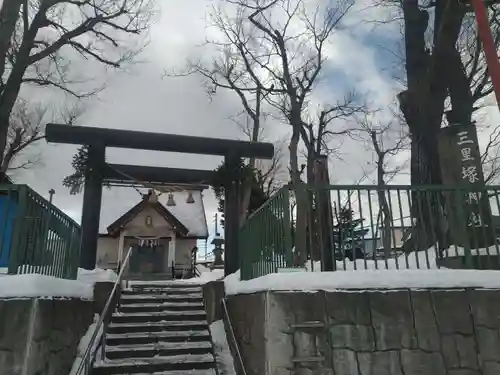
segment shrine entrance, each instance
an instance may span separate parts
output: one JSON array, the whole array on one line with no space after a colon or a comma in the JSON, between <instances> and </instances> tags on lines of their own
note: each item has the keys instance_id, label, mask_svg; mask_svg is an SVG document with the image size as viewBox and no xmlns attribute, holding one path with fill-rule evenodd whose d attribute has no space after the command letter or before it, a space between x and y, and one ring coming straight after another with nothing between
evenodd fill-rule
<instances>
[{"instance_id":1,"label":"shrine entrance","mask_svg":"<svg viewBox=\"0 0 500 375\"><path fill-rule=\"evenodd\" d=\"M129 267L128 273L132 275L136 274L147 275L165 273L169 271L166 267L168 263L168 259L165 259L166 250L164 245L157 240L141 240L137 245L133 247Z\"/></svg>"},{"instance_id":2,"label":"shrine entrance","mask_svg":"<svg viewBox=\"0 0 500 375\"><path fill-rule=\"evenodd\" d=\"M274 154L274 144L255 142L135 131L55 124L47 124L45 134L46 142L89 146L85 177L82 217L81 221L82 233L80 248L80 267L87 269L95 269L103 183L134 186L143 182L151 185L210 184L214 175L214 170L196 170L143 166L108 164L105 160L106 147L109 147L222 156L227 167L236 167L241 158L271 159ZM239 203L240 189L239 182L235 180L225 188L225 226L224 230L225 248L225 275L236 272L239 268ZM136 260L139 264L143 261Z\"/></svg>"}]
</instances>

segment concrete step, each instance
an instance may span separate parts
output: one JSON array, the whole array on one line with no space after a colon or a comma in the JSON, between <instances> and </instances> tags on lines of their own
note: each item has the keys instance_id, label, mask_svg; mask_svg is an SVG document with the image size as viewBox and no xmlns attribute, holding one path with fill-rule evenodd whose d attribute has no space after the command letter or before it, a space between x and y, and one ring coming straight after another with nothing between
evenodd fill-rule
<instances>
[{"instance_id":1,"label":"concrete step","mask_svg":"<svg viewBox=\"0 0 500 375\"><path fill-rule=\"evenodd\" d=\"M188 294L179 294L175 295L169 294L125 294L121 296L120 303L122 305L130 304L147 303L153 303L178 302L187 302L198 303L203 302L203 295L200 293L190 293Z\"/></svg>"},{"instance_id":2,"label":"concrete step","mask_svg":"<svg viewBox=\"0 0 500 375\"><path fill-rule=\"evenodd\" d=\"M215 368L215 360L213 354L187 354L185 355L177 355L161 357L124 359L108 360L96 362L93 371L93 375L126 374L130 374L151 373L165 371L190 370L206 370Z\"/></svg>"},{"instance_id":3,"label":"concrete step","mask_svg":"<svg viewBox=\"0 0 500 375\"><path fill-rule=\"evenodd\" d=\"M139 287L133 286L122 290L122 294L126 295L129 294L181 294L198 293L202 293L202 287L183 287L185 288L177 287L155 287L151 286L145 287L141 286Z\"/></svg>"},{"instance_id":4,"label":"concrete step","mask_svg":"<svg viewBox=\"0 0 500 375\"><path fill-rule=\"evenodd\" d=\"M208 324L206 320L195 320L193 321L168 321L137 323L111 323L108 327L108 333L114 334L123 333L146 332L176 331L188 331L205 330L208 328Z\"/></svg>"},{"instance_id":5,"label":"concrete step","mask_svg":"<svg viewBox=\"0 0 500 375\"><path fill-rule=\"evenodd\" d=\"M143 332L121 333L106 334L106 344L110 346L123 345L136 345L157 343L164 342L191 342L210 341L210 334L207 328L206 330L180 331Z\"/></svg>"},{"instance_id":6,"label":"concrete step","mask_svg":"<svg viewBox=\"0 0 500 375\"><path fill-rule=\"evenodd\" d=\"M112 323L154 322L165 321L195 321L206 320L206 314L205 310L195 310L193 311L173 311L151 312L147 312L127 313L119 312L112 315L111 320Z\"/></svg>"},{"instance_id":7,"label":"concrete step","mask_svg":"<svg viewBox=\"0 0 500 375\"><path fill-rule=\"evenodd\" d=\"M199 283L182 281L176 280L154 280L140 281L136 280L138 281L133 281L129 282L129 287L138 288L181 288L179 289L186 288L202 288L203 284Z\"/></svg>"},{"instance_id":8,"label":"concrete step","mask_svg":"<svg viewBox=\"0 0 500 375\"><path fill-rule=\"evenodd\" d=\"M181 310L185 311L192 310L203 310L204 306L202 302L175 302L153 303L139 303L127 304L121 305L119 310L122 312L141 312L148 311L153 312L169 310L172 311L177 311Z\"/></svg>"},{"instance_id":9,"label":"concrete step","mask_svg":"<svg viewBox=\"0 0 500 375\"><path fill-rule=\"evenodd\" d=\"M135 374L134 375L217 375L214 369L209 369L207 370L186 370L168 371L164 371L160 372ZM123 375L131 375L133 374L127 373L129 374L120 374Z\"/></svg>"},{"instance_id":10,"label":"concrete step","mask_svg":"<svg viewBox=\"0 0 500 375\"><path fill-rule=\"evenodd\" d=\"M193 354L209 354L213 352L212 347L212 343L209 341L191 342L161 342L148 344L134 345L106 346L106 358L111 359L138 358L166 357L176 355Z\"/></svg>"},{"instance_id":11,"label":"concrete step","mask_svg":"<svg viewBox=\"0 0 500 375\"><path fill-rule=\"evenodd\" d=\"M175 281L172 278L172 271L167 271L169 272L149 274L151 275L140 273L129 273L127 276L127 281L131 283L140 283L151 282L155 283L158 282L163 283L171 281Z\"/></svg>"}]
</instances>

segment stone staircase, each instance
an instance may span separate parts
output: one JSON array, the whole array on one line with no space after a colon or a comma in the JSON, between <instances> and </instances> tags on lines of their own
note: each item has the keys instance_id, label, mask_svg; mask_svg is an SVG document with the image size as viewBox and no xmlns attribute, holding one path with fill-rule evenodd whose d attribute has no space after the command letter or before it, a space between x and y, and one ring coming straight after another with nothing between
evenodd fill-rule
<instances>
[{"instance_id":1,"label":"stone staircase","mask_svg":"<svg viewBox=\"0 0 500 375\"><path fill-rule=\"evenodd\" d=\"M161 283L148 282L147 284L133 284L130 289L123 290L118 312L112 316L106 339L106 360L97 360L91 375L129 374L154 375L216 375L214 353L203 302L202 289L199 285L195 285L177 282Z\"/></svg>"}]
</instances>

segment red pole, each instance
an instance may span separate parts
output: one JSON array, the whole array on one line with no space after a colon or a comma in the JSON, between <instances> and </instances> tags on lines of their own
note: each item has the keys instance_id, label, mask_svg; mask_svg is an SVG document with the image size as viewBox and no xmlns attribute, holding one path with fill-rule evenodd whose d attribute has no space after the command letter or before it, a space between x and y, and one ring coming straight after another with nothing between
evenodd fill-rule
<instances>
[{"instance_id":1,"label":"red pole","mask_svg":"<svg viewBox=\"0 0 500 375\"><path fill-rule=\"evenodd\" d=\"M491 76L492 83L496 97L497 105L500 106L500 64L488 18L487 9L484 0L471 0L471 4L474 10L478 27L479 37L482 43L490 76Z\"/></svg>"}]
</instances>

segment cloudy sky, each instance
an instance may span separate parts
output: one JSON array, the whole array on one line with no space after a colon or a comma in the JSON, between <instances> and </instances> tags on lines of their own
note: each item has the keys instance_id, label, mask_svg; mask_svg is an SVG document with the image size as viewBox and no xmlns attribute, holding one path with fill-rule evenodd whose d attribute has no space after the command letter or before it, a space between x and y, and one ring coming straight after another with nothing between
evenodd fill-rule
<instances>
[{"instance_id":1,"label":"cloudy sky","mask_svg":"<svg viewBox=\"0 0 500 375\"><path fill-rule=\"evenodd\" d=\"M159 1L159 13L149 33L149 44L140 57L141 62L130 67L124 72L95 72L96 79L106 79L107 87L97 98L88 103L86 111L79 122L83 125L237 139L244 137L240 130L229 118L241 109L236 95L220 92L211 102L207 97L198 77L162 78L164 71L184 66L186 60L200 53L200 45L207 35L206 14L213 1L203 0ZM342 97L346 92L354 89L364 94L370 102L377 106L387 105L392 101L399 86L393 77L391 53L386 53L379 46L390 46L400 37L397 25L380 27L375 27L373 23L360 21L374 19L384 19L391 10L369 7L373 0L359 0L355 10L345 22L349 25L334 35L328 48L329 68L321 87L315 94L319 101L329 97ZM82 196L71 196L61 184L62 179L71 172L71 159L76 147L63 145L48 145L44 142L37 147L36 152L41 154L42 163L32 170L19 172L13 176L16 182L28 184L41 194L48 197L48 189L55 188L54 203L79 222L82 204ZM108 160L115 163L206 169L213 169L220 163L220 159L216 157L123 150L109 150L107 154ZM342 160L331 161L331 181L337 183L353 183L360 177L363 169L368 169L372 156L366 145L348 140L342 146ZM104 189L101 217L101 229L107 225L137 202L139 195L133 188ZM281 138L290 131L285 125L273 124L268 129L268 136L272 141ZM209 191L205 192L207 217L210 224L216 209L216 204L213 196Z\"/></svg>"}]
</instances>

